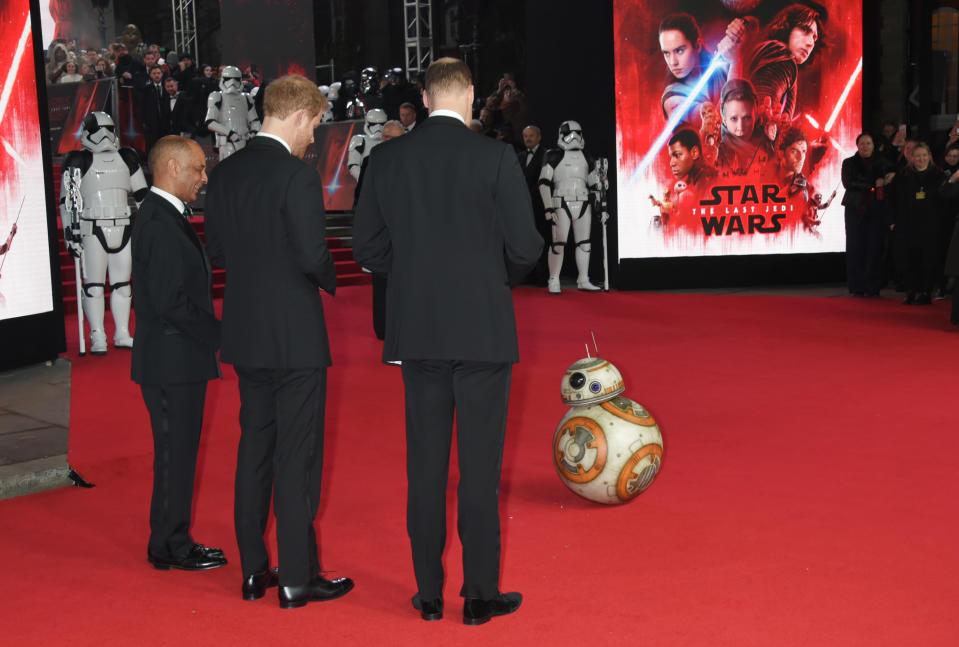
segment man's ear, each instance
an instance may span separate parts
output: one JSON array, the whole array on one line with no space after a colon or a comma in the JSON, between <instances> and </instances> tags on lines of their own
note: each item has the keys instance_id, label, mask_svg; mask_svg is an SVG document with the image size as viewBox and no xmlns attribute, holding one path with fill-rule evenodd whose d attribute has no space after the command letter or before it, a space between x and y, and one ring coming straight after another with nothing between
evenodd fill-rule
<instances>
[{"instance_id":1,"label":"man's ear","mask_svg":"<svg viewBox=\"0 0 959 647\"><path fill-rule=\"evenodd\" d=\"M422 99L424 106L428 111L430 107L429 104L428 95L425 89L422 92Z\"/></svg>"},{"instance_id":2,"label":"man's ear","mask_svg":"<svg viewBox=\"0 0 959 647\"><path fill-rule=\"evenodd\" d=\"M695 160L699 159L701 155L701 151L699 146L694 146L690 151L691 157Z\"/></svg>"}]
</instances>

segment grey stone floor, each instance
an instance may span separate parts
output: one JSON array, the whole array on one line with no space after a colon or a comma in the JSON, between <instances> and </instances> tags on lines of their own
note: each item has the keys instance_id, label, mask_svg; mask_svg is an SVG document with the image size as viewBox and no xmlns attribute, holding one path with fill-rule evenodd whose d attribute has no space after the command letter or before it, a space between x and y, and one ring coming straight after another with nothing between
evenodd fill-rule
<instances>
[{"instance_id":1,"label":"grey stone floor","mask_svg":"<svg viewBox=\"0 0 959 647\"><path fill-rule=\"evenodd\" d=\"M38 364L0 373L0 499L13 497L71 484L67 459L70 401L71 363L65 359L59 359L54 362Z\"/></svg>"}]
</instances>

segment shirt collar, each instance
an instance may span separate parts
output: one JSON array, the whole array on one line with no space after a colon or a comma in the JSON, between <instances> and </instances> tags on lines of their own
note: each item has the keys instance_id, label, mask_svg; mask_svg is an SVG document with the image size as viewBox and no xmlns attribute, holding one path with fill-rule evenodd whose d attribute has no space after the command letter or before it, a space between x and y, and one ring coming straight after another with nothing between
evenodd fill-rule
<instances>
[{"instance_id":1,"label":"shirt collar","mask_svg":"<svg viewBox=\"0 0 959 647\"><path fill-rule=\"evenodd\" d=\"M287 151L292 155L291 147L285 140L278 136L270 133L260 131L256 136L261 137L272 139L282 144Z\"/></svg>"},{"instance_id":2,"label":"shirt collar","mask_svg":"<svg viewBox=\"0 0 959 647\"><path fill-rule=\"evenodd\" d=\"M465 125L467 125L462 115L454 111L445 109L436 109L429 114L430 117L452 117L456 119Z\"/></svg>"},{"instance_id":3,"label":"shirt collar","mask_svg":"<svg viewBox=\"0 0 959 647\"><path fill-rule=\"evenodd\" d=\"M182 216L185 210L185 205L182 200L160 188L153 186L150 190L171 203Z\"/></svg>"}]
</instances>

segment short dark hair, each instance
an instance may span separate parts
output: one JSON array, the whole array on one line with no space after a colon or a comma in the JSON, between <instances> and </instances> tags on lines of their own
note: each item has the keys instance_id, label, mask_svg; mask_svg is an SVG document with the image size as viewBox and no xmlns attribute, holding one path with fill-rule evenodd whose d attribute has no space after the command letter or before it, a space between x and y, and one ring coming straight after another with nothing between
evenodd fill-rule
<instances>
[{"instance_id":1,"label":"short dark hair","mask_svg":"<svg viewBox=\"0 0 959 647\"><path fill-rule=\"evenodd\" d=\"M826 14L803 4L793 4L784 8L772 19L767 28L767 32L769 40L777 40L787 45L793 28L808 29L810 24L815 23L817 28L817 40L812 52L803 65L808 65L814 60L818 51L827 48L828 44L825 30Z\"/></svg>"},{"instance_id":2,"label":"short dark hair","mask_svg":"<svg viewBox=\"0 0 959 647\"><path fill-rule=\"evenodd\" d=\"M410 102L403 102L399 107L401 108L399 109L406 108L407 108L411 110L416 111L416 107Z\"/></svg>"},{"instance_id":3,"label":"short dark hair","mask_svg":"<svg viewBox=\"0 0 959 647\"><path fill-rule=\"evenodd\" d=\"M681 12L667 15L660 23L658 33L661 34L665 31L672 30L680 31L694 47L702 40L702 36L700 28L694 17L687 13Z\"/></svg>"},{"instance_id":4,"label":"short dark hair","mask_svg":"<svg viewBox=\"0 0 959 647\"><path fill-rule=\"evenodd\" d=\"M668 147L678 142L688 150L690 151L694 148L699 148L701 153L702 151L701 141L697 132L689 128L681 128L674 132L674 133L668 142Z\"/></svg>"},{"instance_id":5,"label":"short dark hair","mask_svg":"<svg viewBox=\"0 0 959 647\"><path fill-rule=\"evenodd\" d=\"M808 139L801 128L791 127L786 129L781 138L777 150L784 151L793 144L799 141L803 141L808 143Z\"/></svg>"},{"instance_id":6,"label":"short dark hair","mask_svg":"<svg viewBox=\"0 0 959 647\"><path fill-rule=\"evenodd\" d=\"M859 141L864 137L868 137L874 141L876 141L875 140L871 133L866 131L863 131L856 136L855 142L858 146Z\"/></svg>"}]
</instances>

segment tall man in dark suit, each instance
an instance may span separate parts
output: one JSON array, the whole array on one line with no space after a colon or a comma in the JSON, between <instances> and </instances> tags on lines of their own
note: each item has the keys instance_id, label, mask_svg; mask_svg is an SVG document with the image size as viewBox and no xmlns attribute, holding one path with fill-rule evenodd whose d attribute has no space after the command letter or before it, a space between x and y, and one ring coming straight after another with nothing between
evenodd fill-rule
<instances>
[{"instance_id":1,"label":"tall man in dark suit","mask_svg":"<svg viewBox=\"0 0 959 647\"><path fill-rule=\"evenodd\" d=\"M518 347L510 284L523 279L540 254L544 243L533 225L531 202L515 152L506 144L474 134L466 126L473 99L472 77L464 62L446 57L429 65L424 100L431 115L408 135L380 145L372 151L354 223L354 255L359 263L376 271L389 273L384 360L401 360L405 386L408 490L408 526L418 591L412 602L426 621L442 617L443 601L446 488L454 411L456 416L460 475L458 525L463 548L464 623L479 624L516 610L523 599L519 593L499 593L500 542L498 496L512 362L518 361Z\"/></svg>"},{"instance_id":2,"label":"tall man in dark suit","mask_svg":"<svg viewBox=\"0 0 959 647\"><path fill-rule=\"evenodd\" d=\"M216 353L220 340L220 323L215 317L212 299L212 273L201 243L187 219L184 203L195 200L198 190L206 182L204 153L198 144L172 135L156 142L148 159L154 175L154 185L144 199L134 222L132 235L133 289L137 318L131 370L132 379L139 384L150 416L155 448L153 493L151 502L148 559L158 569L206 570L227 564L221 550L194 543L189 531L195 471L207 382L220 376Z\"/></svg>"},{"instance_id":3,"label":"tall man in dark suit","mask_svg":"<svg viewBox=\"0 0 959 647\"><path fill-rule=\"evenodd\" d=\"M193 135L194 127L192 123L192 104L189 96L179 90L179 86L177 80L171 77L164 80L164 94L161 106L161 111L164 134L174 134L186 137Z\"/></svg>"},{"instance_id":4,"label":"tall man in dark suit","mask_svg":"<svg viewBox=\"0 0 959 647\"><path fill-rule=\"evenodd\" d=\"M523 129L522 134L524 148L518 152L520 164L523 169L528 191L532 200L534 222L544 241L544 248L536 265L528 279L534 284L542 287L546 286L548 277L547 254L547 246L552 240L552 223L545 218L544 208L539 191L539 176L542 168L544 153L544 148L541 144L541 132L538 126L528 125Z\"/></svg>"},{"instance_id":5,"label":"tall man in dark suit","mask_svg":"<svg viewBox=\"0 0 959 647\"><path fill-rule=\"evenodd\" d=\"M140 103L141 119L146 140L145 147L148 154L156 141L166 134L171 134L163 131L163 99L165 92L163 85L164 71L159 65L153 65L149 71L149 81L143 86Z\"/></svg>"},{"instance_id":6,"label":"tall man in dark suit","mask_svg":"<svg viewBox=\"0 0 959 647\"><path fill-rule=\"evenodd\" d=\"M333 295L336 285L335 267L325 239L325 218L321 180L315 169L301 160L328 103L314 84L302 76L285 76L271 83L265 91L262 131L246 147L220 163L212 172L205 205L206 245L212 261L228 271L223 308L222 361L233 364L239 378L241 431L235 486L235 522L244 578L241 595L249 601L263 596L267 587L278 585L281 608L300 607L311 601L328 600L346 594L354 585L348 577L331 581L322 577L313 522L319 507L327 369L331 362L320 288ZM273 490L280 576L270 569L264 537Z\"/></svg>"}]
</instances>

